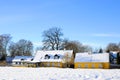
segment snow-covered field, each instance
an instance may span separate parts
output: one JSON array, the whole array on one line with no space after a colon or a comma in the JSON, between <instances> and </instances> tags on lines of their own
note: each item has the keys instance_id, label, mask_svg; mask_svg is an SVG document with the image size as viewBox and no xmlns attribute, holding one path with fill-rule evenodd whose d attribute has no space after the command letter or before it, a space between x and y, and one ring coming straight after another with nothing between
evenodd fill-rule
<instances>
[{"instance_id":1,"label":"snow-covered field","mask_svg":"<svg viewBox=\"0 0 120 80\"><path fill-rule=\"evenodd\" d=\"M61 68L25 68L9 67L0 67L0 80L120 80L120 69L77 69Z\"/></svg>"}]
</instances>

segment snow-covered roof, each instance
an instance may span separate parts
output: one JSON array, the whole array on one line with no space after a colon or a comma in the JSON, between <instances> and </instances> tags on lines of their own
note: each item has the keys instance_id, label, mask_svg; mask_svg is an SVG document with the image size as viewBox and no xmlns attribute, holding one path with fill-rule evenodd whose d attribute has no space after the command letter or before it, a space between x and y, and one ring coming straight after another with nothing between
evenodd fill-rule
<instances>
[{"instance_id":1,"label":"snow-covered roof","mask_svg":"<svg viewBox=\"0 0 120 80\"><path fill-rule=\"evenodd\" d=\"M35 56L33 61L30 62L61 62L65 54L69 54L67 55L71 57L72 56L73 50L52 50L50 51L37 51L36 55ZM60 57L57 59L54 58L56 54L58 56ZM49 59L44 58L46 57L47 54L49 57Z\"/></svg>"},{"instance_id":2,"label":"snow-covered roof","mask_svg":"<svg viewBox=\"0 0 120 80\"><path fill-rule=\"evenodd\" d=\"M109 62L109 53L99 53L95 54L83 53L76 53L75 60L75 62Z\"/></svg>"},{"instance_id":3,"label":"snow-covered roof","mask_svg":"<svg viewBox=\"0 0 120 80\"><path fill-rule=\"evenodd\" d=\"M31 61L33 58L33 56L15 56L15 58L11 61L15 62L22 61L22 60L28 62L26 61Z\"/></svg>"}]
</instances>

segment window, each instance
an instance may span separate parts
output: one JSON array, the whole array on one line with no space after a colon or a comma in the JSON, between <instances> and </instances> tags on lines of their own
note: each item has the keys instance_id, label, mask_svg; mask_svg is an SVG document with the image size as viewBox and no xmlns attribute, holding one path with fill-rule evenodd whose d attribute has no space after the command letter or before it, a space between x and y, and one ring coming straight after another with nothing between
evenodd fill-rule
<instances>
[{"instance_id":1,"label":"window","mask_svg":"<svg viewBox=\"0 0 120 80\"><path fill-rule=\"evenodd\" d=\"M33 61L33 58L30 60Z\"/></svg>"},{"instance_id":2,"label":"window","mask_svg":"<svg viewBox=\"0 0 120 80\"><path fill-rule=\"evenodd\" d=\"M18 64L18 62L14 63L17 64Z\"/></svg>"},{"instance_id":3,"label":"window","mask_svg":"<svg viewBox=\"0 0 120 80\"><path fill-rule=\"evenodd\" d=\"M60 63L58 63L58 66L60 66Z\"/></svg>"},{"instance_id":4,"label":"window","mask_svg":"<svg viewBox=\"0 0 120 80\"><path fill-rule=\"evenodd\" d=\"M24 59L21 59L21 61L24 61Z\"/></svg>"},{"instance_id":5,"label":"window","mask_svg":"<svg viewBox=\"0 0 120 80\"><path fill-rule=\"evenodd\" d=\"M45 64L41 63L41 67L44 67L44 65Z\"/></svg>"},{"instance_id":6,"label":"window","mask_svg":"<svg viewBox=\"0 0 120 80\"><path fill-rule=\"evenodd\" d=\"M88 64L85 64L85 68L88 68Z\"/></svg>"},{"instance_id":7,"label":"window","mask_svg":"<svg viewBox=\"0 0 120 80\"><path fill-rule=\"evenodd\" d=\"M52 63L53 68L54 67L54 63Z\"/></svg>"},{"instance_id":8,"label":"window","mask_svg":"<svg viewBox=\"0 0 120 80\"><path fill-rule=\"evenodd\" d=\"M59 57L56 53L54 56L54 59L59 59L60 57L60 55Z\"/></svg>"},{"instance_id":9,"label":"window","mask_svg":"<svg viewBox=\"0 0 120 80\"><path fill-rule=\"evenodd\" d=\"M92 68L95 68L95 66L96 65L92 64Z\"/></svg>"},{"instance_id":10,"label":"window","mask_svg":"<svg viewBox=\"0 0 120 80\"><path fill-rule=\"evenodd\" d=\"M50 57L47 53L45 56L45 59L50 59Z\"/></svg>"},{"instance_id":11,"label":"window","mask_svg":"<svg viewBox=\"0 0 120 80\"><path fill-rule=\"evenodd\" d=\"M101 64L99 64L99 68L103 68L103 65Z\"/></svg>"},{"instance_id":12,"label":"window","mask_svg":"<svg viewBox=\"0 0 120 80\"><path fill-rule=\"evenodd\" d=\"M48 68L50 65L50 63L47 63Z\"/></svg>"},{"instance_id":13,"label":"window","mask_svg":"<svg viewBox=\"0 0 120 80\"><path fill-rule=\"evenodd\" d=\"M78 64L78 68L82 67L80 66L82 65Z\"/></svg>"}]
</instances>

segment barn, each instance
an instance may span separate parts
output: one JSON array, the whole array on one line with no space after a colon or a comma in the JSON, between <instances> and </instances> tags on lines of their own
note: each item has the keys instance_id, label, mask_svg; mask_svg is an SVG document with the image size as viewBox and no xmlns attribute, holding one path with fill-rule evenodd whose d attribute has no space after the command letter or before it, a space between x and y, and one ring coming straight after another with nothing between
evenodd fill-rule
<instances>
[{"instance_id":1,"label":"barn","mask_svg":"<svg viewBox=\"0 0 120 80\"><path fill-rule=\"evenodd\" d=\"M108 69L109 67L109 53L94 53L96 54L88 53L76 53L74 64L75 68L97 68Z\"/></svg>"}]
</instances>

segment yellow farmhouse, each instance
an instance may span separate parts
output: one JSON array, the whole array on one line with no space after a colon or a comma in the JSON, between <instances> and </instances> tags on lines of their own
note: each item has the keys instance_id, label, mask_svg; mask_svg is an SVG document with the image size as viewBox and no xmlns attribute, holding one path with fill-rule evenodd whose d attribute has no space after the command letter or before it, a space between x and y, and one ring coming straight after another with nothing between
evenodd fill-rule
<instances>
[{"instance_id":1,"label":"yellow farmhouse","mask_svg":"<svg viewBox=\"0 0 120 80\"><path fill-rule=\"evenodd\" d=\"M76 53L75 60L74 64L75 68L97 68L108 69L109 67L109 53L98 53L94 54L86 53Z\"/></svg>"},{"instance_id":2,"label":"yellow farmhouse","mask_svg":"<svg viewBox=\"0 0 120 80\"><path fill-rule=\"evenodd\" d=\"M37 51L37 52L33 60L34 61L32 61L28 63L29 65L29 67L65 67L63 66L67 64L68 65L74 64L74 63L73 59L74 61L73 56L73 50L53 50L49 51Z\"/></svg>"}]
</instances>

